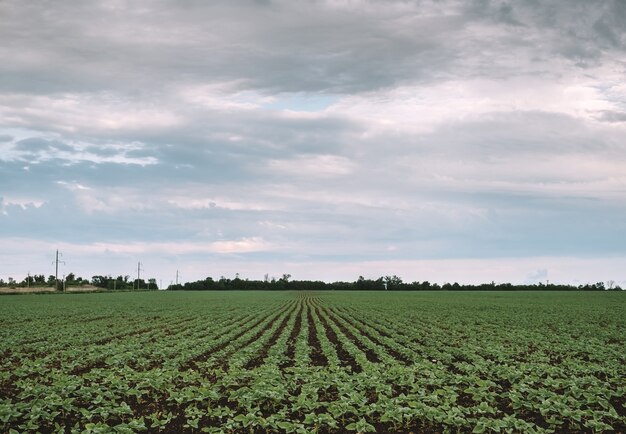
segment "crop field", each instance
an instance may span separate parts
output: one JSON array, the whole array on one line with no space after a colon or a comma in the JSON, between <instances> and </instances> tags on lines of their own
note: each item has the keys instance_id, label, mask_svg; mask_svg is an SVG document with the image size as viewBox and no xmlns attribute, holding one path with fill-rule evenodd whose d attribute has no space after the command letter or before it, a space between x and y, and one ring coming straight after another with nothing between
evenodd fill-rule
<instances>
[{"instance_id":1,"label":"crop field","mask_svg":"<svg viewBox=\"0 0 626 434\"><path fill-rule=\"evenodd\" d=\"M490 432L523 433L626 432L626 293L490 292L327 292L307 293L285 292L163 292L1 296L0 301L0 432L84 433L129 432L197 433L367 433L475 433Z\"/></svg>"}]
</instances>

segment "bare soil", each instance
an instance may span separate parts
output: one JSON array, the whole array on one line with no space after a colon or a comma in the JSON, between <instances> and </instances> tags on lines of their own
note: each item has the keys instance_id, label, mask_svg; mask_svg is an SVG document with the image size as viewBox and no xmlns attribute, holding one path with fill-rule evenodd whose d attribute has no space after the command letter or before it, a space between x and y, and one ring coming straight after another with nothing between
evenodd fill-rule
<instances>
[{"instance_id":1,"label":"bare soil","mask_svg":"<svg viewBox=\"0 0 626 434\"><path fill-rule=\"evenodd\" d=\"M34 293L51 292L55 292L55 288L47 286L32 286L28 288L16 287L0 287L0 294L11 294ZM86 292L103 290L103 288L96 287L91 285L86 285L84 286L76 286L66 287L66 292Z\"/></svg>"}]
</instances>

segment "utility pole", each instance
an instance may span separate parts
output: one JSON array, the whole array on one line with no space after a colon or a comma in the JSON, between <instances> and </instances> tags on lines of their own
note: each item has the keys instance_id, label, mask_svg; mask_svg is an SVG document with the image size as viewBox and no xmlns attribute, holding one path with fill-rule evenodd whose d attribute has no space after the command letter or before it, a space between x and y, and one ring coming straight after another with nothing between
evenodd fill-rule
<instances>
[{"instance_id":1,"label":"utility pole","mask_svg":"<svg viewBox=\"0 0 626 434\"><path fill-rule=\"evenodd\" d=\"M137 291L139 288L140 276L141 264L142 263L138 262L137 269Z\"/></svg>"},{"instance_id":2,"label":"utility pole","mask_svg":"<svg viewBox=\"0 0 626 434\"><path fill-rule=\"evenodd\" d=\"M29 290L30 286L30 272L28 272L27 279L27 287Z\"/></svg>"},{"instance_id":3,"label":"utility pole","mask_svg":"<svg viewBox=\"0 0 626 434\"><path fill-rule=\"evenodd\" d=\"M55 271L55 290L58 291L58 271L59 257L59 253L57 248L56 253L56 258L55 262L56 266Z\"/></svg>"},{"instance_id":4,"label":"utility pole","mask_svg":"<svg viewBox=\"0 0 626 434\"><path fill-rule=\"evenodd\" d=\"M59 262L62 262L64 265L65 263L65 262L59 260L59 255L63 256L61 255L57 248L56 252L55 267L55 290L58 291L58 272Z\"/></svg>"},{"instance_id":5,"label":"utility pole","mask_svg":"<svg viewBox=\"0 0 626 434\"><path fill-rule=\"evenodd\" d=\"M179 273L178 269L177 271L176 269L176 285L178 285Z\"/></svg>"}]
</instances>

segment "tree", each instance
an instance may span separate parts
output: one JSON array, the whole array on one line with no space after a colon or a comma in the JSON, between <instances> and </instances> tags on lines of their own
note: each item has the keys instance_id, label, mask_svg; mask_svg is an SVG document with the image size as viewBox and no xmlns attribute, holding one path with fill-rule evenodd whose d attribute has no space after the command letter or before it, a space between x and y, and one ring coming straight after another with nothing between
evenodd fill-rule
<instances>
[{"instance_id":1,"label":"tree","mask_svg":"<svg viewBox=\"0 0 626 434\"><path fill-rule=\"evenodd\" d=\"M290 277L291 279L291 274L283 274L280 280L286 283L289 282Z\"/></svg>"},{"instance_id":2,"label":"tree","mask_svg":"<svg viewBox=\"0 0 626 434\"><path fill-rule=\"evenodd\" d=\"M390 290L395 289L399 289L402 284L403 283L401 278L395 275L391 276L385 276L383 279L384 285L385 283L385 288Z\"/></svg>"},{"instance_id":3,"label":"tree","mask_svg":"<svg viewBox=\"0 0 626 434\"><path fill-rule=\"evenodd\" d=\"M23 287L33 286L34 282L34 277L29 275L30 276L25 277L23 281L21 283L20 281L20 286Z\"/></svg>"},{"instance_id":4,"label":"tree","mask_svg":"<svg viewBox=\"0 0 626 434\"><path fill-rule=\"evenodd\" d=\"M108 288L108 284L109 280L111 280L110 276L106 276L96 275L97 276L92 276L92 285L103 288Z\"/></svg>"}]
</instances>

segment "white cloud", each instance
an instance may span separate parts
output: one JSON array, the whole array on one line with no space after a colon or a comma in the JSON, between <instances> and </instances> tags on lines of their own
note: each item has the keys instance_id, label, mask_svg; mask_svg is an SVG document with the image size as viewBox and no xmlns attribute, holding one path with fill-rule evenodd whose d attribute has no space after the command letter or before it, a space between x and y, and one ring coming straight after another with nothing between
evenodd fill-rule
<instances>
[{"instance_id":1,"label":"white cloud","mask_svg":"<svg viewBox=\"0 0 626 434\"><path fill-rule=\"evenodd\" d=\"M126 96L116 95L112 93L98 93L66 94L50 95L5 94L0 105L0 121L15 128L42 129L71 135L76 133L87 134L107 134L122 131L130 133L147 129L162 130L180 125L182 121L181 117L165 107L156 107L148 101L142 102L133 101Z\"/></svg>"},{"instance_id":2,"label":"white cloud","mask_svg":"<svg viewBox=\"0 0 626 434\"><path fill-rule=\"evenodd\" d=\"M298 177L337 177L351 174L356 169L355 164L346 157L331 155L300 155L290 159L274 160L268 161L268 169L273 172L277 172Z\"/></svg>"},{"instance_id":3,"label":"white cloud","mask_svg":"<svg viewBox=\"0 0 626 434\"><path fill-rule=\"evenodd\" d=\"M271 204L252 201L248 202L219 196L204 198L193 195L189 195L185 196L181 195L168 195L167 203L172 205L178 208L191 210L214 209L223 209L237 211L261 211L275 209L277 207Z\"/></svg>"},{"instance_id":4,"label":"white cloud","mask_svg":"<svg viewBox=\"0 0 626 434\"><path fill-rule=\"evenodd\" d=\"M450 279L524 279L545 268L551 279L572 270L564 257L586 257L590 273L607 274L613 258L626 255L625 182L626 88L623 83L626 9L621 2L551 1L507 3L496 1L395 1L253 2L237 5L227 1L197 2L182 6L176 2L60 2L42 6L25 1L7 0L0 21L0 58L0 109L0 237L25 239L35 259L39 239L85 255L84 271L108 254L115 257L110 266L119 269L134 256L151 256L165 270L182 257L190 260L186 274L201 277L207 266L240 272L291 272L289 266L309 278L348 278L362 269L409 276L413 267L439 279L449 266Z\"/></svg>"},{"instance_id":5,"label":"white cloud","mask_svg":"<svg viewBox=\"0 0 626 434\"><path fill-rule=\"evenodd\" d=\"M232 111L256 109L266 104L272 103L276 98L272 96L264 96L254 91L246 90L246 82L239 80L235 80L230 82L193 85L188 85L179 90L180 97L184 101L193 104L197 104L210 109L222 111Z\"/></svg>"},{"instance_id":6,"label":"white cloud","mask_svg":"<svg viewBox=\"0 0 626 434\"><path fill-rule=\"evenodd\" d=\"M211 244L213 251L224 254L229 253L243 253L267 251L274 250L273 246L259 237L254 237L254 238L238 240L222 241L217 241Z\"/></svg>"},{"instance_id":7,"label":"white cloud","mask_svg":"<svg viewBox=\"0 0 626 434\"><path fill-rule=\"evenodd\" d=\"M388 131L398 134L417 134L430 133L445 124L477 121L502 112L529 112L538 111L572 116L584 122L596 120L600 113L620 109L620 103L611 87L605 90L606 79L601 76L595 79L577 74L556 79L550 76L520 75L504 78L478 78L445 80L427 85L403 86L345 97L327 109L327 113L348 117L366 124L368 128L366 136ZM626 95L622 95L621 105L626 99Z\"/></svg>"}]
</instances>

